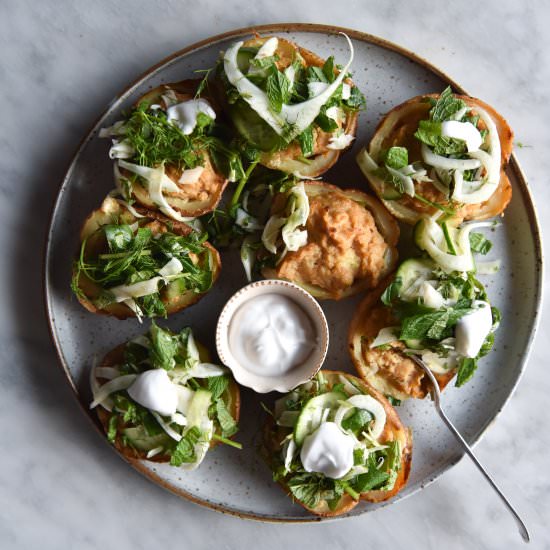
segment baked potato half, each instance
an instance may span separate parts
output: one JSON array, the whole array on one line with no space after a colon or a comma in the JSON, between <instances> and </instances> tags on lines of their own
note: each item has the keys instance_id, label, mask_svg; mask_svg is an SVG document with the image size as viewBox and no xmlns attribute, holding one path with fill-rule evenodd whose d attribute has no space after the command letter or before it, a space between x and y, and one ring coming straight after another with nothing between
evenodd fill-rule
<instances>
[{"instance_id":1,"label":"baked potato half","mask_svg":"<svg viewBox=\"0 0 550 550\"><path fill-rule=\"evenodd\" d=\"M397 260L397 245L399 230L397 223L377 199L355 189L343 189L322 181L305 181L298 184L287 192L276 195L273 200L271 216L266 225L262 236L263 248L259 253L263 277L289 280L301 286L318 299L341 299L374 287L395 268Z\"/></svg>"},{"instance_id":2,"label":"baked potato half","mask_svg":"<svg viewBox=\"0 0 550 550\"><path fill-rule=\"evenodd\" d=\"M360 377L383 394L398 400L426 397L431 388L429 379L410 356L414 354L423 360L432 371L442 391L456 375L456 385L461 386L471 379L477 367L477 361L491 350L500 317L498 310L491 307L482 284L471 274L455 272L445 274L431 259L406 259L394 274L383 280L377 288L368 292L357 308L350 324L348 342L351 358ZM472 314L477 321L472 324Z\"/></svg>"},{"instance_id":3,"label":"baked potato half","mask_svg":"<svg viewBox=\"0 0 550 550\"><path fill-rule=\"evenodd\" d=\"M268 168L309 178L320 176L336 163L341 153L351 145L356 133L358 112L364 105L364 98L348 76L349 63L341 72L336 68L333 56L326 60L283 37L262 37L258 35L246 41L234 44L226 51L218 69L218 82L222 100L237 132L251 147L260 151L259 162Z\"/></svg>"},{"instance_id":4,"label":"baked potato half","mask_svg":"<svg viewBox=\"0 0 550 550\"><path fill-rule=\"evenodd\" d=\"M188 224L170 220L158 212L140 207L128 209L128 204L108 196L99 208L91 213L84 223L80 236L81 247L73 266L72 289L80 302L89 312L113 316L119 319L164 316L174 313L198 301L211 287L218 277L221 267L221 261L217 250L206 241L207 235L196 233Z\"/></svg>"},{"instance_id":5,"label":"baked potato half","mask_svg":"<svg viewBox=\"0 0 550 550\"><path fill-rule=\"evenodd\" d=\"M139 99L124 120L100 131L100 136L114 138L109 154L115 163L115 180L120 193L128 200L132 200L149 209L158 209L167 216L177 221L198 217L215 209L228 182L227 178L215 163L216 149L223 148L211 130L216 115L212 98L196 97L197 91L201 84L201 80L186 80L180 82L162 85L150 91Z\"/></svg>"},{"instance_id":6,"label":"baked potato half","mask_svg":"<svg viewBox=\"0 0 550 550\"><path fill-rule=\"evenodd\" d=\"M274 411L265 424L262 453L274 474L274 478L293 499L313 514L326 517L341 515L351 510L361 500L380 502L391 498L405 486L409 477L412 457L412 438L410 430L403 425L396 411L382 394L358 378L347 373L332 371L320 371L313 380L299 386L276 402ZM324 438L318 433L329 425L332 437Z\"/></svg>"},{"instance_id":7,"label":"baked potato half","mask_svg":"<svg viewBox=\"0 0 550 550\"><path fill-rule=\"evenodd\" d=\"M221 442L232 444L229 440L237 431L240 409L240 394L238 386L227 369L212 364L209 350L194 339L191 329L185 327L178 335L153 323L149 332L113 349L91 373L91 386L94 400L92 404L108 439L122 455L131 460L136 459L170 463L191 470L199 465L207 451Z\"/></svg>"},{"instance_id":8,"label":"baked potato half","mask_svg":"<svg viewBox=\"0 0 550 550\"><path fill-rule=\"evenodd\" d=\"M429 94L415 97L392 109L379 123L368 147L359 152L357 160L370 185L391 213L401 221L413 225L424 215L432 215L442 209L457 224L464 220L482 220L501 214L511 200L512 188L505 171L513 146L513 132L504 118L493 108L477 98L454 94L448 88L441 94Z\"/></svg>"}]
</instances>

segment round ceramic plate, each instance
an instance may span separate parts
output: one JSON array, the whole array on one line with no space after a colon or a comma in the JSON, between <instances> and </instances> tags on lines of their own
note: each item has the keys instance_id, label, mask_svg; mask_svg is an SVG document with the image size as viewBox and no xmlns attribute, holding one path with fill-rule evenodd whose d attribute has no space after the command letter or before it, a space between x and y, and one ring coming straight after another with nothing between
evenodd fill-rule
<instances>
[{"instance_id":1,"label":"round ceramic plate","mask_svg":"<svg viewBox=\"0 0 550 550\"><path fill-rule=\"evenodd\" d=\"M88 379L91 364L115 346L146 330L149 324L140 325L136 320L121 321L92 314L84 310L70 292L71 263L77 248L80 227L87 214L98 205L113 186L112 165L107 155L110 142L97 136L98 128L112 124L141 95L158 85L197 76L194 70L212 67L231 42L249 36L255 31L289 38L324 57L334 55L338 63L344 63L348 54L345 38L338 33L344 30L353 40L356 55L352 67L355 82L366 95L368 110L360 114L358 135L352 151L345 154L323 179L340 186L366 189L366 183L354 162L355 153L367 142L382 115L396 105L417 94L441 91L450 82L457 91L465 91L441 72L413 54L378 38L355 31L317 25L280 24L239 30L209 39L178 52L149 71L112 102L83 141L62 183L52 217L45 260L45 285L47 309L53 338L65 373L83 408L87 411L90 398ZM460 390L451 386L445 391L443 403L449 415L470 443L477 441L508 400L522 373L537 321L541 297L541 248L535 212L527 186L516 160L513 156L508 171L513 187L513 198L501 226L491 235L494 245L490 257L502 259L500 273L485 279L491 300L502 312L503 321L497 336L494 350L483 360L473 380ZM132 465L150 479L181 496L217 510L245 517L271 521L304 521L317 520L291 501L271 479L271 473L257 453L263 416L260 401L270 404L277 395L257 395L243 388L242 397L241 428L237 438L244 446L243 451L221 445L210 453L197 471L187 473L167 465L133 460ZM403 421L412 428L414 435L413 468L408 486L390 502L395 502L422 488L456 463L461 454L453 439L436 415L429 401L419 402L410 400L398 409ZM199 339L214 349L214 334L217 317L227 299L247 282L236 251L222 253L223 275L210 293L196 305L171 317L164 323L174 329L189 325L195 329ZM351 298L338 302L323 302L322 306L329 321L331 342L325 368L354 371L347 352L346 338L349 321L360 298ZM376 509L377 505L361 503L347 515L358 515ZM402 258L410 254L408 231L404 230L400 246ZM95 413L87 412L96 424Z\"/></svg>"}]
</instances>

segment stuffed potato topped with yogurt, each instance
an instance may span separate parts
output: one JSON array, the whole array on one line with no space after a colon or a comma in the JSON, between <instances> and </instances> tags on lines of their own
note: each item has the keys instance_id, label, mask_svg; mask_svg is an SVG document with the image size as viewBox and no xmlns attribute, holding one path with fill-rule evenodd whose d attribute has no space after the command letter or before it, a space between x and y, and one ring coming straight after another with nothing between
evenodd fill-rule
<instances>
[{"instance_id":1,"label":"stuffed potato topped with yogurt","mask_svg":"<svg viewBox=\"0 0 550 550\"><path fill-rule=\"evenodd\" d=\"M491 350L500 319L499 311L490 304L484 287L472 272L445 270L430 258L412 258L404 261L393 276L382 282L378 288L368 293L356 310L349 329L349 345L351 357L360 376L379 391L396 399L423 398L429 393L430 383L421 369L410 356L417 355L432 371L442 390L457 375L456 386L462 386L472 378L477 368L478 360Z\"/></svg>"},{"instance_id":2,"label":"stuffed potato topped with yogurt","mask_svg":"<svg viewBox=\"0 0 550 550\"><path fill-rule=\"evenodd\" d=\"M363 381L347 373L332 371L320 371L314 378L276 401L273 415L265 425L263 453L273 472L274 477L295 501L314 514L322 516L336 516L350 511L361 500L376 502L387 500L399 492L408 480L411 464L412 442L410 431L404 427L395 410L385 397Z\"/></svg>"},{"instance_id":3,"label":"stuffed potato topped with yogurt","mask_svg":"<svg viewBox=\"0 0 550 550\"><path fill-rule=\"evenodd\" d=\"M453 94L449 87L439 95L431 94L413 98L393 109L379 123L368 149L361 150L356 158L371 186L391 213L400 220L413 225L424 215L431 215L440 210L456 221L486 219L502 213L510 201L512 192L510 181L504 171L512 150L513 134L505 119L486 103L474 98Z\"/></svg>"},{"instance_id":4,"label":"stuffed potato topped with yogurt","mask_svg":"<svg viewBox=\"0 0 550 550\"><path fill-rule=\"evenodd\" d=\"M219 80L229 115L237 131L249 146L260 151L259 162L269 168L308 177L316 177L327 171L338 159L341 152L350 146L355 136L358 111L364 104L363 96L350 80L348 72L353 58L353 47L349 38L350 57L347 63L341 70L337 69L332 55L326 60L284 38L256 36L252 39L234 44L225 52L218 71Z\"/></svg>"},{"instance_id":5,"label":"stuffed potato topped with yogurt","mask_svg":"<svg viewBox=\"0 0 550 550\"><path fill-rule=\"evenodd\" d=\"M220 200L228 181L215 160L226 152L225 148L211 132L217 114L211 100L196 95L201 81L190 80L159 86L141 97L124 119L100 131L100 137L111 137L113 142L108 155L114 160L115 180L119 194L127 201L134 202L151 209L157 209L172 220L184 222L213 210Z\"/></svg>"},{"instance_id":6,"label":"stuffed potato topped with yogurt","mask_svg":"<svg viewBox=\"0 0 550 550\"><path fill-rule=\"evenodd\" d=\"M100 365L93 368L90 376L93 398L91 408L95 408L108 440L128 459L143 459L168 463L191 471L199 466L209 449L221 442L240 448L239 444L228 439L237 432L240 406L239 388L226 368L211 363L209 351L195 340L192 329L186 328L177 334L153 324L148 332L116 348L107 354Z\"/></svg>"}]
</instances>

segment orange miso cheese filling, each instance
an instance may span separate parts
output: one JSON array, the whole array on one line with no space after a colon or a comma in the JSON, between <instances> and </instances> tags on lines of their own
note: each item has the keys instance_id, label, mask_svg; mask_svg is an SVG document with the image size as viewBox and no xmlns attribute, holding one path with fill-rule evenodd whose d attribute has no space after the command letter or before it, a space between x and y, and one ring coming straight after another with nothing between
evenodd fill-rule
<instances>
[{"instance_id":1,"label":"orange miso cheese filling","mask_svg":"<svg viewBox=\"0 0 550 550\"><path fill-rule=\"evenodd\" d=\"M277 267L277 276L303 284L311 284L335 293L341 292L352 286L356 280L368 280L369 285L375 286L378 282L385 263L384 257L388 246L378 231L373 217L369 211L354 201L338 193L330 193L310 197L310 213L307 221L308 243L296 251L287 253Z\"/></svg>"}]
</instances>

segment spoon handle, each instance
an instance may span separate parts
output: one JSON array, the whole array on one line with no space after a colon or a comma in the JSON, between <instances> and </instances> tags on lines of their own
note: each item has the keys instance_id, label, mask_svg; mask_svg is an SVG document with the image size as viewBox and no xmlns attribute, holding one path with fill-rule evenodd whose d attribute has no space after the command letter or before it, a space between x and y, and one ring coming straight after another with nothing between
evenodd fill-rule
<instances>
[{"instance_id":1,"label":"spoon handle","mask_svg":"<svg viewBox=\"0 0 550 550\"><path fill-rule=\"evenodd\" d=\"M438 400L434 400L438 414L451 432L488 482L499 496L501 500L515 519L521 536L525 542L530 542L530 537L528 531L524 523L514 508L503 493L496 484L484 467L480 462L469 445L443 411Z\"/></svg>"},{"instance_id":2,"label":"spoon handle","mask_svg":"<svg viewBox=\"0 0 550 550\"><path fill-rule=\"evenodd\" d=\"M480 462L469 445L464 439L460 433L444 412L441 405L441 395L439 385L433 373L423 361L417 356L411 355L411 359L417 363L427 376L431 383L432 389L431 393L434 405L439 415L447 427L451 432L494 490L499 496L501 500L515 519L520 535L525 542L530 542L530 537L527 528L519 515Z\"/></svg>"}]
</instances>

